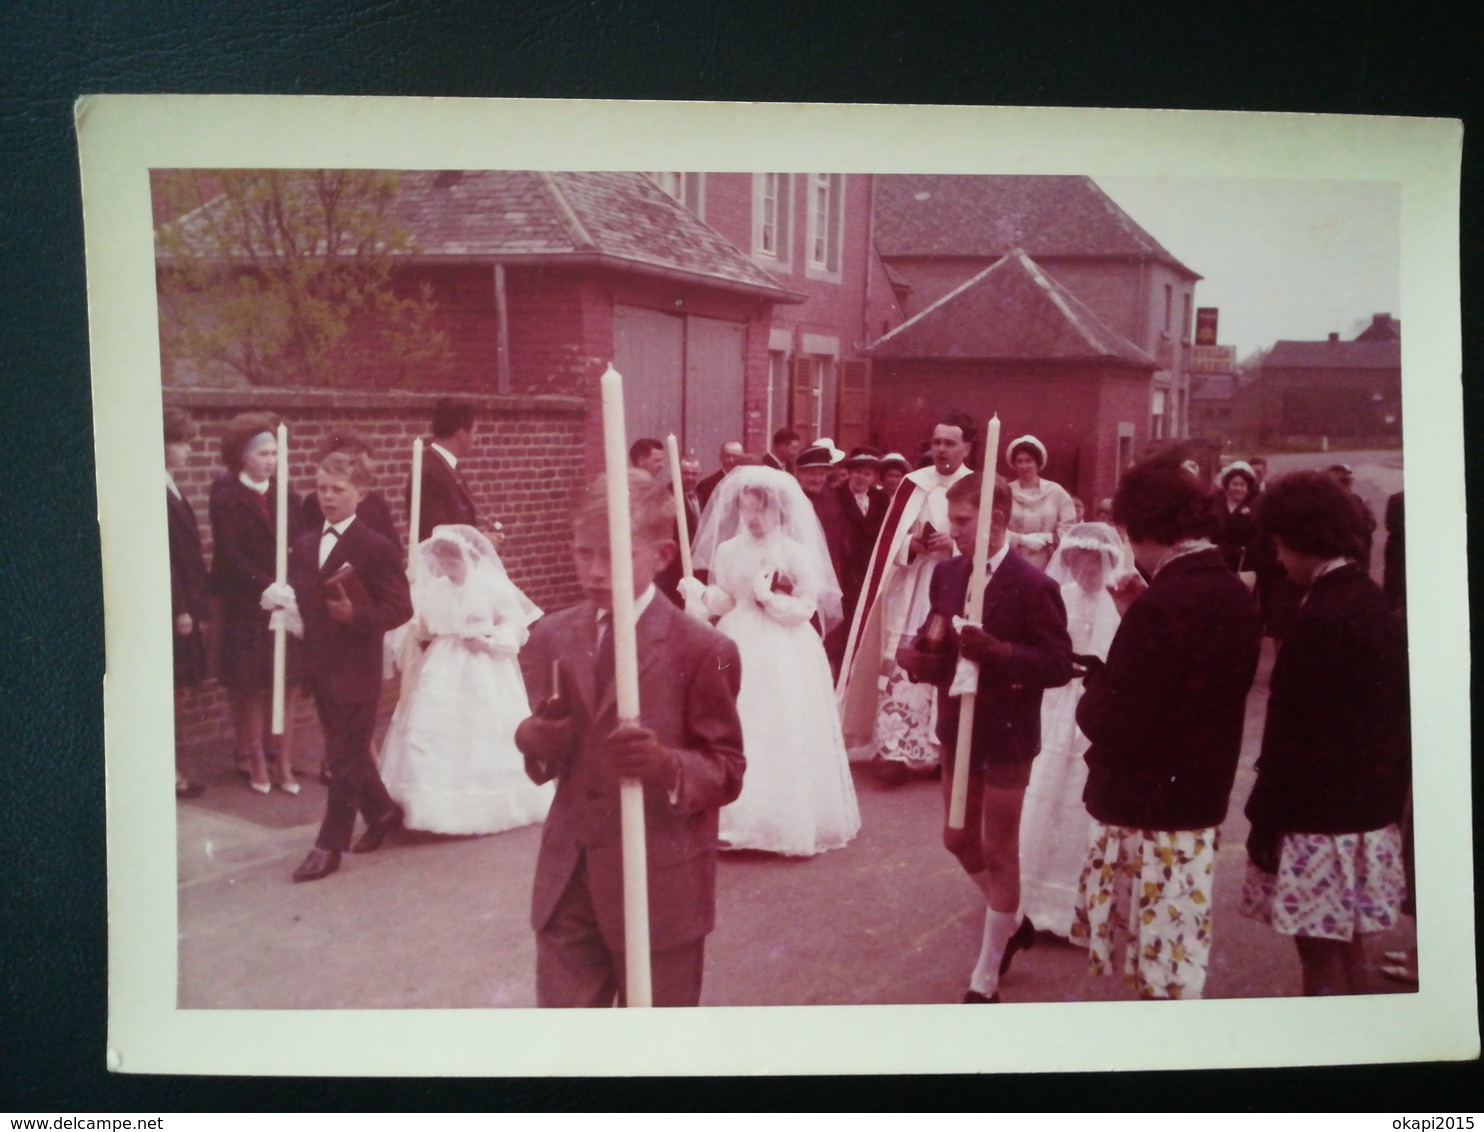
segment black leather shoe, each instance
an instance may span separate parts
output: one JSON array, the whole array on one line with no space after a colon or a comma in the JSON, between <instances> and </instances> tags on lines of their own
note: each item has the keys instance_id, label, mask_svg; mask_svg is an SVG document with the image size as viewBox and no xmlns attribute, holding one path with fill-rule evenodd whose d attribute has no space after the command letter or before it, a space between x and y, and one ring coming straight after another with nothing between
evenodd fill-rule
<instances>
[{"instance_id":1,"label":"black leather shoe","mask_svg":"<svg viewBox=\"0 0 1484 1132\"><path fill-rule=\"evenodd\" d=\"M401 807L397 805L387 816L376 822L370 824L351 850L355 853L367 853L379 849L391 831L402 826L405 814Z\"/></svg>"},{"instance_id":2,"label":"black leather shoe","mask_svg":"<svg viewBox=\"0 0 1484 1132\"><path fill-rule=\"evenodd\" d=\"M1025 951L1031 949L1035 941L1035 929L1029 918L1024 917L1017 929L1008 942L1000 964L999 974L1002 979L1008 971L1015 954L1019 951Z\"/></svg>"},{"instance_id":3,"label":"black leather shoe","mask_svg":"<svg viewBox=\"0 0 1484 1132\"><path fill-rule=\"evenodd\" d=\"M340 865L341 853L337 851L313 848L293 874L293 882L303 882L321 879L337 871Z\"/></svg>"},{"instance_id":4,"label":"black leather shoe","mask_svg":"<svg viewBox=\"0 0 1484 1132\"><path fill-rule=\"evenodd\" d=\"M965 994L962 1000L963 1004L1000 1004L1000 999L998 992L991 996L985 996L981 993L970 988Z\"/></svg>"}]
</instances>

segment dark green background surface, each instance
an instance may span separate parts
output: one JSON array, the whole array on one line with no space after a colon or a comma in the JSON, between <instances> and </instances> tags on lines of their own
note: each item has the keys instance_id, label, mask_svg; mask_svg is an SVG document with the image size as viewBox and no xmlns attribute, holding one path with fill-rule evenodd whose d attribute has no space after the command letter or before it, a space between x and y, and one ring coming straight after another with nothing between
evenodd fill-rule
<instances>
[{"instance_id":1,"label":"dark green background surface","mask_svg":"<svg viewBox=\"0 0 1484 1132\"><path fill-rule=\"evenodd\" d=\"M1478 115L1482 47L1474 18L1397 0L1361 5L1223 4L856 4L338 2L325 0L211 6L178 2L10 3L0 6L0 367L4 393L0 652L5 710L0 715L0 972L0 1109L57 1113L309 1109L694 1108L970 1108L1369 1109L1400 1115L1478 1108L1478 1065L979 1079L827 1078L759 1081L370 1081L109 1076L104 1070L106 1000L101 578L95 504L82 228L72 103L82 93L230 93L597 97L1211 108L1465 117ZM1464 176L1464 316L1466 435L1480 434L1477 147L1466 144ZM1470 511L1479 512L1478 447L1470 443ZM1171 1038L1198 1048L1203 1038L1172 1021Z\"/></svg>"}]
</instances>

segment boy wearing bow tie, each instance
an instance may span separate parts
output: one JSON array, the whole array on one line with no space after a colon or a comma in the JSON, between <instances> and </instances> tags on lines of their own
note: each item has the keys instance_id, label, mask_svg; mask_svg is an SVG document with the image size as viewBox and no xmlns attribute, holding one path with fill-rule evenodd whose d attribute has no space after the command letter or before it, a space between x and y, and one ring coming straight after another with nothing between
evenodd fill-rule
<instances>
[{"instance_id":1,"label":"boy wearing bow tie","mask_svg":"<svg viewBox=\"0 0 1484 1132\"><path fill-rule=\"evenodd\" d=\"M370 750L382 680L383 634L412 618L410 591L398 547L356 517L356 509L374 479L366 456L332 451L321 460L316 476L316 496L325 521L321 528L301 535L290 547L288 570L290 595L274 585L264 594L264 606L283 609L302 620L303 656L306 685L313 695L324 735L331 780L325 816L314 846L292 877L297 882L320 880L338 869L342 854L349 849L357 811L368 825L353 851L362 853L379 848L389 832L401 823L401 810L386 792ZM340 583L332 580L348 566L355 572Z\"/></svg>"}]
</instances>

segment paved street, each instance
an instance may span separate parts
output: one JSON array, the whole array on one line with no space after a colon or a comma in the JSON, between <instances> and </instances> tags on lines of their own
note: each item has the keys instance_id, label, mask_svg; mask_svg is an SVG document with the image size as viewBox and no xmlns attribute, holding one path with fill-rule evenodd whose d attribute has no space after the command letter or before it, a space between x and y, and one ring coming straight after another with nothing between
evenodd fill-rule
<instances>
[{"instance_id":1,"label":"paved street","mask_svg":"<svg viewBox=\"0 0 1484 1132\"><path fill-rule=\"evenodd\" d=\"M325 792L307 773L300 797L256 795L236 777L225 749L193 768L209 791L199 800L179 804L179 998L182 1008L427 1008L533 1006L534 946L526 911L540 833L537 826L479 839L402 834L376 854L346 857L340 873L318 883L293 885L289 874L312 843ZM863 831L848 847L808 860L789 860L762 854L724 854L719 869L719 925L707 944L706 1005L949 1003L961 997L978 945L983 905L940 843L940 784L926 780L888 791L857 775ZM1292 943L1237 913L1245 861L1242 807L1251 785L1273 652L1269 641L1249 703L1242 763L1223 834L1215 894L1215 941L1206 997L1210 999L1297 995L1300 974ZM1126 999L1133 996L1120 979L1087 976L1084 953L1045 937L1014 966L1001 989L1006 1002ZM1345 460L1356 467L1357 487L1378 514L1401 480L1399 452L1272 457L1270 474ZM1413 946L1412 922L1371 942L1372 961L1385 949ZM301 766L317 765L317 730L305 728ZM1375 991L1393 994L1405 988L1377 976Z\"/></svg>"}]
</instances>

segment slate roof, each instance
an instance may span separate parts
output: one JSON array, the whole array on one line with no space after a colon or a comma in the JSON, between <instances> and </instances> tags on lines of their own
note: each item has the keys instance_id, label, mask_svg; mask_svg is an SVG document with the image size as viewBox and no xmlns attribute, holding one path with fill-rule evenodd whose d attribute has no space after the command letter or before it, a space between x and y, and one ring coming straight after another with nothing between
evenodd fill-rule
<instances>
[{"instance_id":1,"label":"slate roof","mask_svg":"<svg viewBox=\"0 0 1484 1132\"><path fill-rule=\"evenodd\" d=\"M416 251L406 256L413 261L501 260L508 263L564 262L601 264L748 292L776 301L801 301L806 297L787 290L736 247L640 173L615 172L453 171L406 171L399 174L399 192L391 213L410 233Z\"/></svg>"},{"instance_id":2,"label":"slate roof","mask_svg":"<svg viewBox=\"0 0 1484 1132\"><path fill-rule=\"evenodd\" d=\"M1263 370L1286 369L1399 369L1401 362L1401 344L1399 340L1347 341L1310 341L1278 340L1262 363Z\"/></svg>"},{"instance_id":3,"label":"slate roof","mask_svg":"<svg viewBox=\"0 0 1484 1132\"><path fill-rule=\"evenodd\" d=\"M876 177L875 240L881 256L932 256L999 257L1018 247L1037 259L1066 256L1149 258L1169 265L1192 279L1201 279L1131 218L1087 176L905 174Z\"/></svg>"},{"instance_id":4,"label":"slate roof","mask_svg":"<svg viewBox=\"0 0 1484 1132\"><path fill-rule=\"evenodd\" d=\"M905 358L1092 361L1109 361L1153 371L1158 368L1157 361L1110 327L1084 303L1046 273L1022 250L1017 248L869 346L866 351L876 357Z\"/></svg>"}]
</instances>

